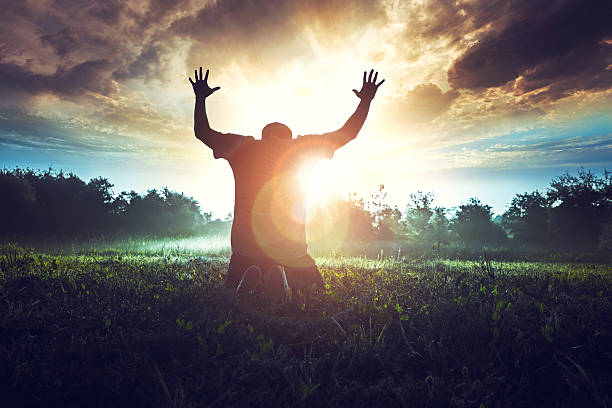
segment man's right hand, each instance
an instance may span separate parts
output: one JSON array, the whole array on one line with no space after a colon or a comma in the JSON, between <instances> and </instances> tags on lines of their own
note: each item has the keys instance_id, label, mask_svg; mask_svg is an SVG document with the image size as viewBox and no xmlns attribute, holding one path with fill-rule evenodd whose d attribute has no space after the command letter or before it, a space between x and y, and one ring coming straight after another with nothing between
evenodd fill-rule
<instances>
[{"instance_id":1,"label":"man's right hand","mask_svg":"<svg viewBox=\"0 0 612 408\"><path fill-rule=\"evenodd\" d=\"M198 76L198 71L195 69L195 83L189 76L189 80L192 85L196 98L206 98L216 91L220 89L219 87L210 88L207 82L209 73L208 68L204 77L203 78L202 71L202 67L199 67L199 79Z\"/></svg>"}]
</instances>

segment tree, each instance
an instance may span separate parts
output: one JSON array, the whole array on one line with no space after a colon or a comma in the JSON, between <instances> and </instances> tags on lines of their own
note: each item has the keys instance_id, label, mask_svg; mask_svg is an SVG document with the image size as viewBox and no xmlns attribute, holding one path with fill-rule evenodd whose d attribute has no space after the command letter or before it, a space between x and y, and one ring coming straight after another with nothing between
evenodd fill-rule
<instances>
[{"instance_id":1,"label":"tree","mask_svg":"<svg viewBox=\"0 0 612 408\"><path fill-rule=\"evenodd\" d=\"M358 243L374 239L377 235L377 231L374 226L374 216L366 207L365 201L354 194L345 197L336 196L332 198L324 205L311 206L308 211L307 226L308 237L310 241L315 241L338 245Z\"/></svg>"},{"instance_id":2,"label":"tree","mask_svg":"<svg viewBox=\"0 0 612 408\"><path fill-rule=\"evenodd\" d=\"M164 188L162 191L165 204L164 209L168 223L167 228L167 232L171 235L194 235L201 227L205 223L205 219L201 212L198 204L193 198L188 197L181 193L176 193Z\"/></svg>"},{"instance_id":3,"label":"tree","mask_svg":"<svg viewBox=\"0 0 612 408\"><path fill-rule=\"evenodd\" d=\"M377 240L386 241L394 241L404 235L404 227L401 220L402 216L401 212L396 207L392 208L386 205L385 207L376 212L376 226L375 224Z\"/></svg>"},{"instance_id":4,"label":"tree","mask_svg":"<svg viewBox=\"0 0 612 408\"><path fill-rule=\"evenodd\" d=\"M599 250L608 252L608 254L612 253L612 215L602 227L602 231L599 238L599 244L598 248Z\"/></svg>"},{"instance_id":5,"label":"tree","mask_svg":"<svg viewBox=\"0 0 612 408\"><path fill-rule=\"evenodd\" d=\"M446 209L439 207L435 207L428 223L428 230L426 236L427 242L431 243L433 248L439 253L442 245L449 245L452 236L449 222L446 216Z\"/></svg>"},{"instance_id":6,"label":"tree","mask_svg":"<svg viewBox=\"0 0 612 408\"><path fill-rule=\"evenodd\" d=\"M371 222L375 231L376 239L383 241L395 241L404 235L405 229L402 220L402 214L396 207L392 208L386 202L387 193L384 189L384 185L381 184L378 191L371 196L370 206L372 210Z\"/></svg>"},{"instance_id":7,"label":"tree","mask_svg":"<svg viewBox=\"0 0 612 408\"><path fill-rule=\"evenodd\" d=\"M502 216L502 225L512 233L514 241L524 245L538 247L545 247L548 243L548 222L550 209L548 201L544 195L537 191L531 193L517 194L513 199L509 208Z\"/></svg>"},{"instance_id":8,"label":"tree","mask_svg":"<svg viewBox=\"0 0 612 408\"><path fill-rule=\"evenodd\" d=\"M431 206L434 199L433 193L424 193L420 190L415 194L410 194L410 202L407 207L405 216L406 232L408 241L414 246L419 246L424 247L429 246L426 240L431 231L432 226L429 222L434 212Z\"/></svg>"},{"instance_id":9,"label":"tree","mask_svg":"<svg viewBox=\"0 0 612 408\"><path fill-rule=\"evenodd\" d=\"M470 198L468 203L460 206L452 221L452 230L456 233L463 244L470 247L495 246L502 245L506 239L506 235L500 225L496 224L492 221L492 214L490 206L482 204L478 198Z\"/></svg>"},{"instance_id":10,"label":"tree","mask_svg":"<svg viewBox=\"0 0 612 408\"><path fill-rule=\"evenodd\" d=\"M113 185L105 178L100 177L91 179L87 185L80 189L72 201L72 216L73 230L82 234L94 234L111 232L115 226L113 220L113 193L112 189Z\"/></svg>"},{"instance_id":11,"label":"tree","mask_svg":"<svg viewBox=\"0 0 612 408\"><path fill-rule=\"evenodd\" d=\"M32 232L38 223L39 215L39 208L37 203L35 190L29 181L23 177L22 171L18 169L14 172L4 170L0 171L0 212L0 232L7 233Z\"/></svg>"},{"instance_id":12,"label":"tree","mask_svg":"<svg viewBox=\"0 0 612 408\"><path fill-rule=\"evenodd\" d=\"M590 171L580 168L576 177L567 173L552 180L547 196L551 208L550 213L550 230L553 244L559 248L573 250L585 250L589 251L596 250L604 222L612 215L612 178L606 170L603 178L599 178Z\"/></svg>"},{"instance_id":13,"label":"tree","mask_svg":"<svg viewBox=\"0 0 612 408\"><path fill-rule=\"evenodd\" d=\"M211 219L210 213L202 214L198 204L193 198L169 190L165 187L160 193L156 190L149 190L146 195L142 196L135 192L123 192L115 197L112 189L113 185L103 177L93 178L87 183L73 174L66 175L62 172L57 173L50 169L44 171L22 170L18 169L0 171L0 223L1 233L22 233L35 234L39 237L69 237L124 233L131 234L165 236L192 235L202 231L204 224Z\"/></svg>"}]
</instances>

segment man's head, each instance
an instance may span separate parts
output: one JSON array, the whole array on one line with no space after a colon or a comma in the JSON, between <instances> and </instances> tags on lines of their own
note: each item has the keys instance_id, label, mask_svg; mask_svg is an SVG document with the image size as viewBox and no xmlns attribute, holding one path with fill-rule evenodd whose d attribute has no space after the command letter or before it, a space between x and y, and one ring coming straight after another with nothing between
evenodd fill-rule
<instances>
[{"instance_id":1,"label":"man's head","mask_svg":"<svg viewBox=\"0 0 612 408\"><path fill-rule=\"evenodd\" d=\"M289 127L281 123L275 122L267 125L263 128L262 133L262 140L275 139L281 139L288 140L292 139L292 132Z\"/></svg>"}]
</instances>

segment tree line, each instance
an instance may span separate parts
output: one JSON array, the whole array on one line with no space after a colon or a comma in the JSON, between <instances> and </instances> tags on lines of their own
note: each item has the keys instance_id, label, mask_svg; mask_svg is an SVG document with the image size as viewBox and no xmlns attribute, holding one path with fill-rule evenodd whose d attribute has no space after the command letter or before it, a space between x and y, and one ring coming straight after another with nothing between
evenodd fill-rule
<instances>
[{"instance_id":1,"label":"tree line","mask_svg":"<svg viewBox=\"0 0 612 408\"><path fill-rule=\"evenodd\" d=\"M56 173L50 169L45 171L25 170L18 169L0 171L0 233L5 236L10 235L23 235L54 238L91 237L126 235L136 235L165 237L194 235L203 233L206 225L212 222L210 213L202 212L197 201L192 198L165 188L160 191L154 189L148 190L146 194L139 194L134 191L122 192L115 196L112 190L113 185L106 178L98 177L86 182L73 174Z\"/></svg>"},{"instance_id":2,"label":"tree line","mask_svg":"<svg viewBox=\"0 0 612 408\"><path fill-rule=\"evenodd\" d=\"M568 251L588 253L612 253L612 175L605 170L601 176L581 168L575 176L567 173L553 179L545 192L536 191L516 194L507 210L500 216L494 216L492 208L475 197L453 209L435 206L433 192L414 193L404 211L386 204L384 185L368 201L353 195L334 199L311 210L307 228L311 242L325 246L338 246L342 248L375 242L383 242L416 254L448 254L449 249L475 251L485 248L498 248L519 252L534 252ZM71 173L17 169L0 171L0 235L29 235L39 237L72 237L134 235L169 237L211 234L229 234L230 216L224 220L212 220L211 213L203 212L195 199L165 188L160 191L153 189L142 195L132 191L114 195L111 182L99 176L86 182Z\"/></svg>"},{"instance_id":3,"label":"tree line","mask_svg":"<svg viewBox=\"0 0 612 408\"><path fill-rule=\"evenodd\" d=\"M434 205L434 195L430 192L419 192L412 194L410 201L403 212L386 204L384 186L367 202L354 196L339 200L315 211L311 218L317 229L322 228L333 219L337 226L328 229L339 231L342 236L326 236L327 242L341 239L346 246L351 246L351 241L375 241L392 243L391 247L404 250L414 254L455 255L461 251L475 253L487 248L517 253L535 253L568 252L588 254L600 254L599 258L610 258L612 253L612 174L606 171L601 176L585 169L580 169L575 176L567 173L553 179L545 192L535 191L515 195L508 209L500 216L495 216L490 206L483 203L475 197L454 208L445 208ZM349 222L348 233L342 226L348 217Z\"/></svg>"}]
</instances>

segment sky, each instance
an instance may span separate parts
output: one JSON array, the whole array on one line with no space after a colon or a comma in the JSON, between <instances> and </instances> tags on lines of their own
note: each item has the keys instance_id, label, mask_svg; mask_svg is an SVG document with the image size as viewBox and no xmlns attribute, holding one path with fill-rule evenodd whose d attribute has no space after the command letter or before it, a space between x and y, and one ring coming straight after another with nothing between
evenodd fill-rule
<instances>
[{"instance_id":1,"label":"sky","mask_svg":"<svg viewBox=\"0 0 612 408\"><path fill-rule=\"evenodd\" d=\"M399 1L353 0L247 0L47 1L7 0L0 17L0 167L64 170L87 180L101 175L114 184L114 192L166 187L198 199L202 208L222 218L233 209L233 177L227 161L217 159L193 134L193 92L187 79L199 65L210 69L209 85L222 87L206 101L211 125L216 130L260 137L264 124L277 121L287 124L295 135L333 131L343 125L359 103L351 89L360 88L363 70L376 69L384 79L359 137L335 153L334 159L321 161L306 179L312 197L323 200L328 194L353 192L366 197L384 184L389 203L402 209L416 190L434 192L436 205L454 207L476 196L502 214L516 193L546 189L553 177L584 167L599 172L612 167L612 3L608 0L516 0Z\"/></svg>"}]
</instances>

